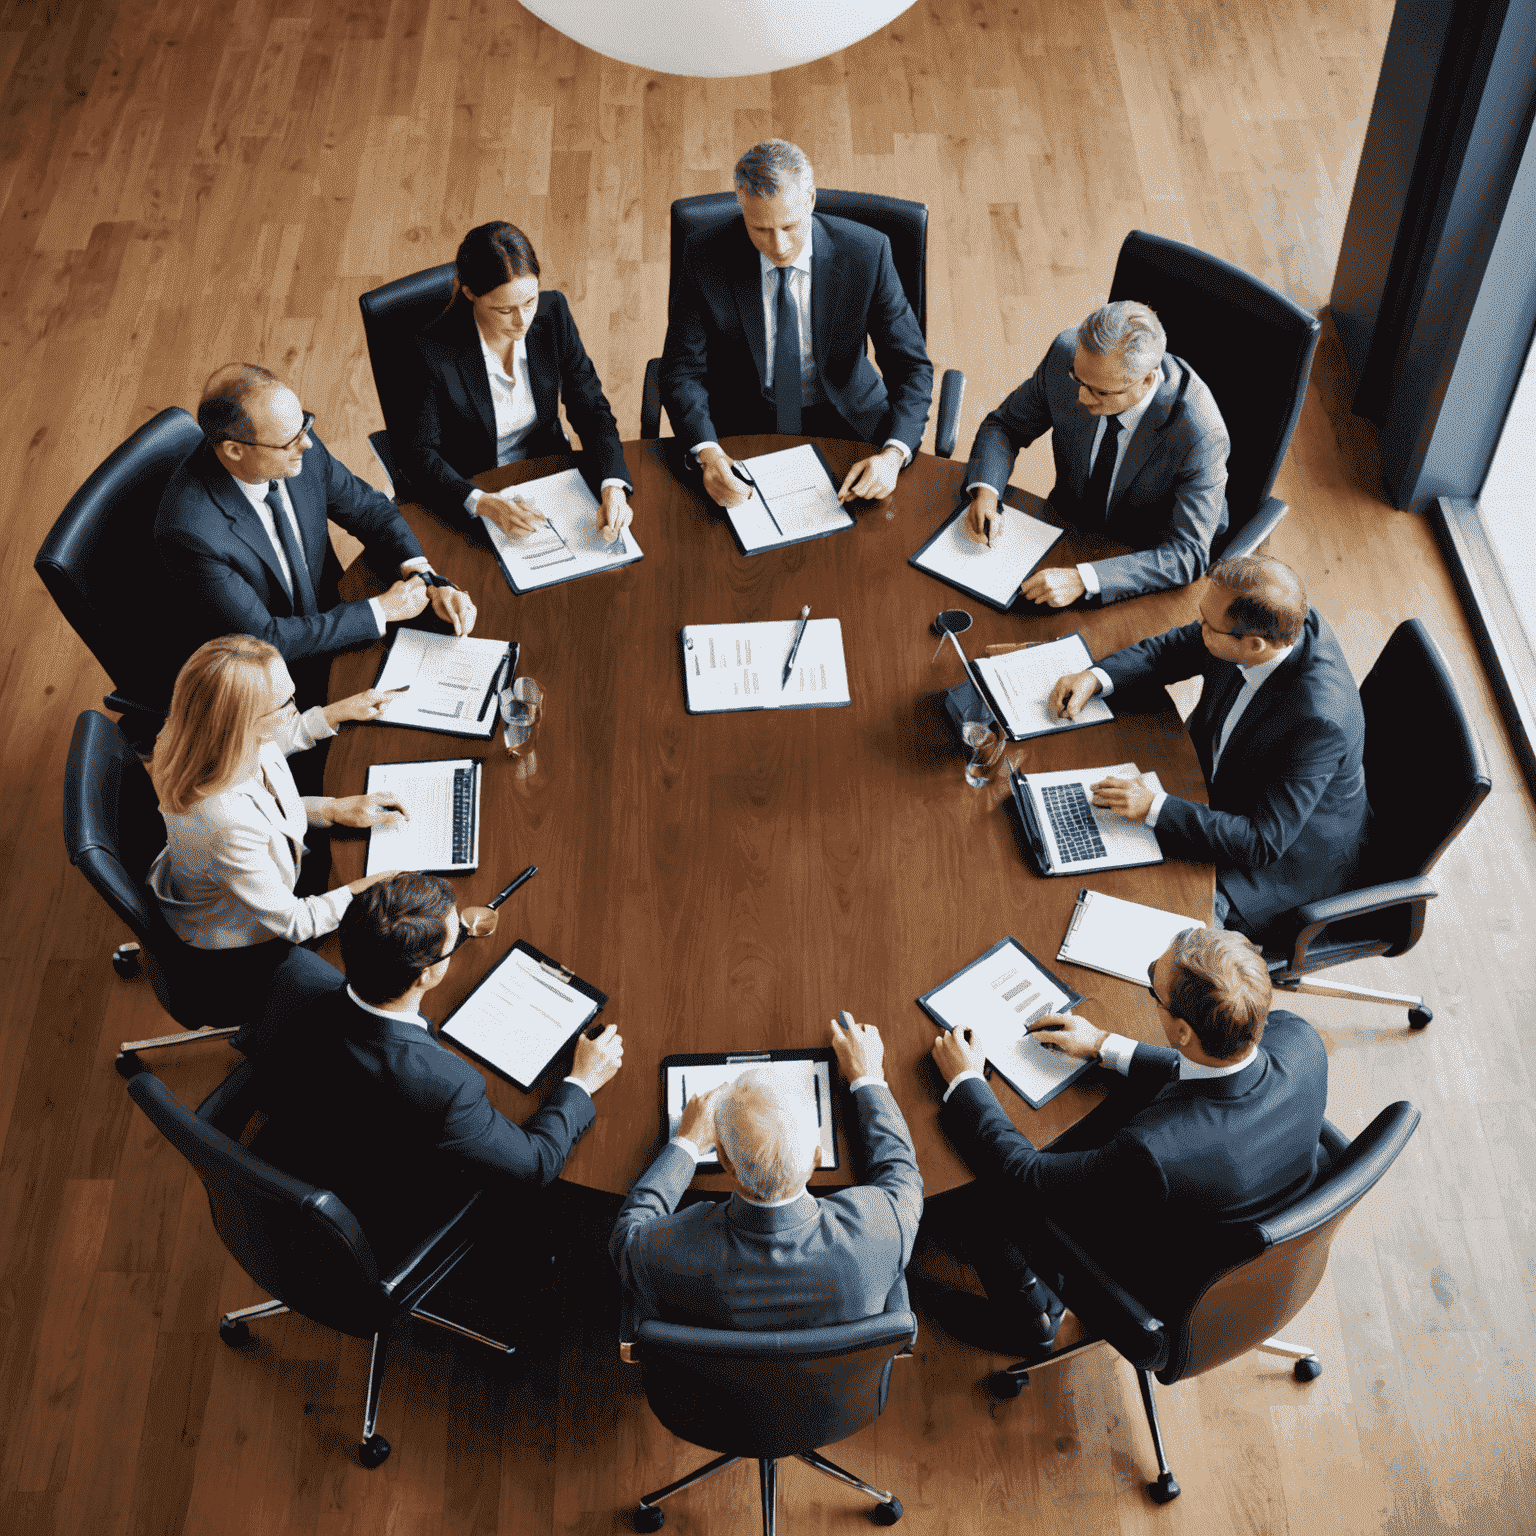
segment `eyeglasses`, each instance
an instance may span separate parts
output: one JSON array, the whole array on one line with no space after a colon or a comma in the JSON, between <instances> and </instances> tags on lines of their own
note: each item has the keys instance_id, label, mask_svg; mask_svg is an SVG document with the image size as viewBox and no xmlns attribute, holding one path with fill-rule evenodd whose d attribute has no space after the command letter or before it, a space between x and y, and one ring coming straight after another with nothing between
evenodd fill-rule
<instances>
[{"instance_id":1,"label":"eyeglasses","mask_svg":"<svg viewBox=\"0 0 1536 1536\"><path fill-rule=\"evenodd\" d=\"M289 697L286 701L264 715L260 718L268 718L272 716L284 714L291 710L297 710L296 699L296 694Z\"/></svg>"},{"instance_id":2,"label":"eyeglasses","mask_svg":"<svg viewBox=\"0 0 1536 1536\"><path fill-rule=\"evenodd\" d=\"M1111 398L1124 393L1133 387L1134 381L1123 385L1119 389L1106 390L1088 384L1077 376L1074 371L1069 369L1069 379L1081 388L1086 390L1096 398L1101 399Z\"/></svg>"},{"instance_id":3,"label":"eyeglasses","mask_svg":"<svg viewBox=\"0 0 1536 1536\"><path fill-rule=\"evenodd\" d=\"M1148 964L1147 971L1149 983L1147 989L1153 1000L1161 1007L1172 1013L1170 1005L1163 1001L1155 989L1155 968L1157 961Z\"/></svg>"},{"instance_id":4,"label":"eyeglasses","mask_svg":"<svg viewBox=\"0 0 1536 1536\"><path fill-rule=\"evenodd\" d=\"M1229 631L1218 629L1202 616L1198 619L1202 629L1207 630L1215 634L1233 638L1242 638L1245 632Z\"/></svg>"},{"instance_id":5,"label":"eyeglasses","mask_svg":"<svg viewBox=\"0 0 1536 1536\"><path fill-rule=\"evenodd\" d=\"M457 938L451 948L446 951L440 958L446 959L453 954L472 936L470 927L461 916L459 921Z\"/></svg>"},{"instance_id":6,"label":"eyeglasses","mask_svg":"<svg viewBox=\"0 0 1536 1536\"><path fill-rule=\"evenodd\" d=\"M315 414L306 411L303 416L301 428L290 440L280 445L275 445L235 438L226 438L225 441L277 451L285 451L292 448L310 431L316 420Z\"/></svg>"}]
</instances>

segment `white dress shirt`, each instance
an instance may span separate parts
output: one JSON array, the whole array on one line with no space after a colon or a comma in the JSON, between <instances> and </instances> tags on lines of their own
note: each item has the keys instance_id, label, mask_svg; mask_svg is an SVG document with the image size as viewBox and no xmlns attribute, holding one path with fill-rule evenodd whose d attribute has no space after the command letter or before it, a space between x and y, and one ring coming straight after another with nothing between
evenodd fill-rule
<instances>
[{"instance_id":1,"label":"white dress shirt","mask_svg":"<svg viewBox=\"0 0 1536 1536\"><path fill-rule=\"evenodd\" d=\"M1258 1051L1257 1045L1252 1045L1242 1058L1219 1067L1196 1062L1179 1053L1178 1081L1186 1081L1226 1077L1241 1071L1253 1061ZM1123 1076L1127 1076L1137 1041L1110 1033L1100 1048L1100 1062ZM984 1080L985 1075L970 1068L958 1074L950 1083L943 1097L945 1103L960 1083L968 1079Z\"/></svg>"}]
</instances>

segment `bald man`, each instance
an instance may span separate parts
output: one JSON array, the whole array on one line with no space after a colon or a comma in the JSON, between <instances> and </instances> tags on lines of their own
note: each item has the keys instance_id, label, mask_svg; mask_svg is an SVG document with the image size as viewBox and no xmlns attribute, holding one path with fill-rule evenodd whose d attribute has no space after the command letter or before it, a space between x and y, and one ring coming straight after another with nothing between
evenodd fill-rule
<instances>
[{"instance_id":1,"label":"bald man","mask_svg":"<svg viewBox=\"0 0 1536 1536\"><path fill-rule=\"evenodd\" d=\"M206 438L174 473L162 497L154 527L154 542L169 577L173 607L181 617L185 653L216 636L245 632L276 646L294 675L299 707L325 702L329 660L336 652L377 640L388 623L415 618L427 605L458 634L472 630L476 613L469 596L435 573L394 503L354 476L326 450L296 394L270 371L252 364L229 364L215 371L205 385L196 416ZM342 603L339 598L340 565L328 537L328 519L362 541L374 565L401 578L378 598Z\"/></svg>"},{"instance_id":2,"label":"bald man","mask_svg":"<svg viewBox=\"0 0 1536 1536\"><path fill-rule=\"evenodd\" d=\"M621 1351L626 1353L641 1320L652 1319L727 1329L768 1330L822 1326L907 1308L905 1276L923 1208L922 1183L906 1123L883 1077L883 1045L874 1026L832 1023L830 1044L850 1085L854 1119L848 1138L867 1173L867 1183L817 1199L805 1187L821 1156L816 1109L808 1090L783 1090L768 1070L756 1069L687 1104L679 1130L626 1198L608 1246L624 1287ZM724 1203L704 1202L676 1211L701 1157L714 1147L734 1189Z\"/></svg>"}]
</instances>

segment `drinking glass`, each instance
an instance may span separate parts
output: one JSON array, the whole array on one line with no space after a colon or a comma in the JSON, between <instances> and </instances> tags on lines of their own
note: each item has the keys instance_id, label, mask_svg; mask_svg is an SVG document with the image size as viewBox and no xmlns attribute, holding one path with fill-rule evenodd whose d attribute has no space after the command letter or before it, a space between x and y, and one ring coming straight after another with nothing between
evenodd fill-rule
<instances>
[{"instance_id":1,"label":"drinking glass","mask_svg":"<svg viewBox=\"0 0 1536 1536\"><path fill-rule=\"evenodd\" d=\"M962 724L962 739L968 750L965 773L966 783L972 787L985 787L990 781L993 772L1002 757L1006 744L1006 738L991 718L969 718Z\"/></svg>"},{"instance_id":2,"label":"drinking glass","mask_svg":"<svg viewBox=\"0 0 1536 1536\"><path fill-rule=\"evenodd\" d=\"M499 699L500 714L504 722L504 744L509 754L518 759L532 754L535 733L542 713L543 694L539 684L530 677L518 677L510 686L500 690Z\"/></svg>"}]
</instances>

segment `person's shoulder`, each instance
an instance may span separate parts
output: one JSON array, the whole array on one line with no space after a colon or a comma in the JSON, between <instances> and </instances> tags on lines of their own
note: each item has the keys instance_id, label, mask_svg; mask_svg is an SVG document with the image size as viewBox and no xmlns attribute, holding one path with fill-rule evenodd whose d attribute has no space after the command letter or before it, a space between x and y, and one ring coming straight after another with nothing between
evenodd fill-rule
<instances>
[{"instance_id":1,"label":"person's shoulder","mask_svg":"<svg viewBox=\"0 0 1536 1536\"><path fill-rule=\"evenodd\" d=\"M1260 1048L1271 1056L1282 1057L1292 1061L1326 1062L1326 1047L1314 1026L1302 1016L1286 1009L1275 1009L1267 1015Z\"/></svg>"},{"instance_id":2,"label":"person's shoulder","mask_svg":"<svg viewBox=\"0 0 1536 1536\"><path fill-rule=\"evenodd\" d=\"M815 213L812 218L824 237L838 250L850 249L876 255L890 244L888 237L877 229L854 220L831 214Z\"/></svg>"},{"instance_id":3,"label":"person's shoulder","mask_svg":"<svg viewBox=\"0 0 1536 1536\"><path fill-rule=\"evenodd\" d=\"M417 345L426 355L434 355L445 351L452 352L461 350L469 343L469 323L471 312L466 302L457 300L415 334Z\"/></svg>"},{"instance_id":4,"label":"person's shoulder","mask_svg":"<svg viewBox=\"0 0 1536 1536\"><path fill-rule=\"evenodd\" d=\"M155 523L156 534L194 514L199 506L211 501L209 478L211 471L224 472L215 459L208 441L204 439L177 466L168 480L160 500Z\"/></svg>"},{"instance_id":5,"label":"person's shoulder","mask_svg":"<svg viewBox=\"0 0 1536 1536\"><path fill-rule=\"evenodd\" d=\"M1213 393L1205 382L1189 363L1170 351L1164 355L1171 391L1182 400L1182 422L1191 438L1202 439L1214 434L1227 435L1226 425Z\"/></svg>"},{"instance_id":6,"label":"person's shoulder","mask_svg":"<svg viewBox=\"0 0 1536 1536\"><path fill-rule=\"evenodd\" d=\"M744 220L738 213L715 225L710 225L687 236L683 248L683 258L686 265L700 264L713 268L724 262L756 260L758 255L746 232Z\"/></svg>"}]
</instances>

